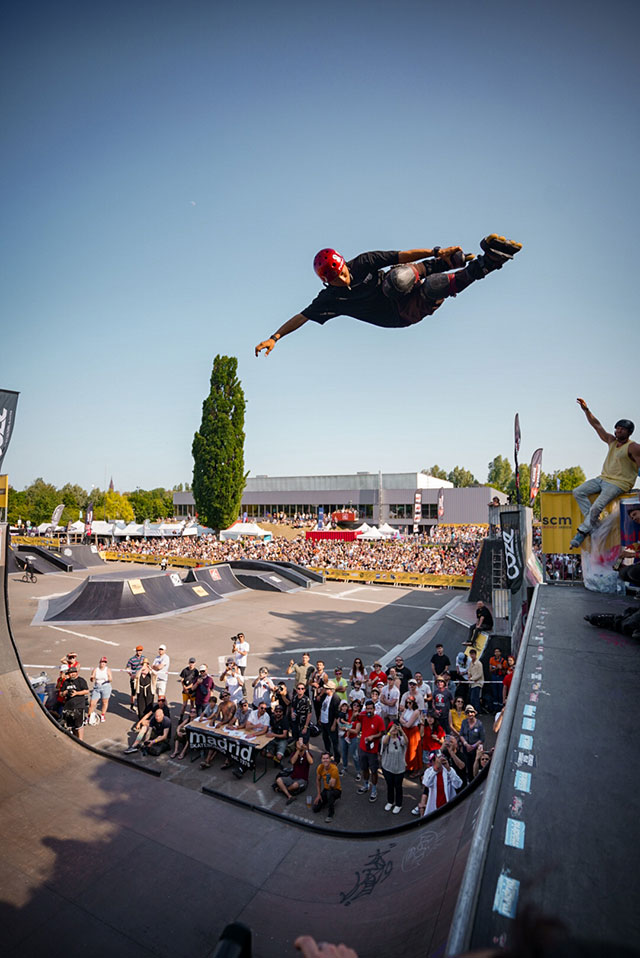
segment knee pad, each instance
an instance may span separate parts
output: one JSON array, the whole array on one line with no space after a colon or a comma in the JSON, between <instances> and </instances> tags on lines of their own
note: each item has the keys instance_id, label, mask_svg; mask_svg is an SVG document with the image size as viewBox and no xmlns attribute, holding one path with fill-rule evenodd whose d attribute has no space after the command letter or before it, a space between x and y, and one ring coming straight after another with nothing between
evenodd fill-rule
<instances>
[{"instance_id":1,"label":"knee pad","mask_svg":"<svg viewBox=\"0 0 640 958\"><path fill-rule=\"evenodd\" d=\"M423 285L423 293L426 299L439 305L444 299L450 296L455 296L457 292L455 280L455 273L434 274L427 277Z\"/></svg>"},{"instance_id":2,"label":"knee pad","mask_svg":"<svg viewBox=\"0 0 640 958\"><path fill-rule=\"evenodd\" d=\"M420 281L420 277L417 268L412 264L405 264L393 268L387 272L383 281L382 288L384 294L391 300L399 300L410 294Z\"/></svg>"}]
</instances>

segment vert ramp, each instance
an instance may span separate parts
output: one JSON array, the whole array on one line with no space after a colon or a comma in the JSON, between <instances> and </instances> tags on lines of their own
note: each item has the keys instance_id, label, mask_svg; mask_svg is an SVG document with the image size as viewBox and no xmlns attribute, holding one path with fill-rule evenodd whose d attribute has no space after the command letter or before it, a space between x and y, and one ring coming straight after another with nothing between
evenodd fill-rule
<instances>
[{"instance_id":1,"label":"vert ramp","mask_svg":"<svg viewBox=\"0 0 640 958\"><path fill-rule=\"evenodd\" d=\"M39 705L20 666L6 614L5 527L0 527L0 827L4 864L0 874L0 912L6 956L22 958L50 953L54 941L67 958L91 954L206 958L227 922L241 921L252 927L255 958L294 956L293 941L300 933L347 942L364 958L383 955L442 955L481 799L482 787L432 820L380 833L346 837L320 828L315 832L185 788L81 745L58 728Z\"/></svg>"}]
</instances>

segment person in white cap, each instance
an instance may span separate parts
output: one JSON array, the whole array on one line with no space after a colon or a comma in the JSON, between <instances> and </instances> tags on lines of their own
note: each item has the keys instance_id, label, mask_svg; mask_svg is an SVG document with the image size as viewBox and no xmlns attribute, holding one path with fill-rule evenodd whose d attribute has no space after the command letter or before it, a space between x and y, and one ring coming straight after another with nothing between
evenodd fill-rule
<instances>
[{"instance_id":1,"label":"person in white cap","mask_svg":"<svg viewBox=\"0 0 640 958\"><path fill-rule=\"evenodd\" d=\"M168 678L170 663L170 659L166 652L166 646L162 643L158 648L158 655L155 657L151 667L155 677L155 691L158 696L165 695Z\"/></svg>"}]
</instances>

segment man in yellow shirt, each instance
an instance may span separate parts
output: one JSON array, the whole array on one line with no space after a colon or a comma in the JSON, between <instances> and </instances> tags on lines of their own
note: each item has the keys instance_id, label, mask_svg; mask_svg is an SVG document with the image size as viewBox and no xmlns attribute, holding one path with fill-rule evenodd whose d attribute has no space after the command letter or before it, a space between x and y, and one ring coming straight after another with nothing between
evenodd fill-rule
<instances>
[{"instance_id":1,"label":"man in yellow shirt","mask_svg":"<svg viewBox=\"0 0 640 958\"><path fill-rule=\"evenodd\" d=\"M588 480L572 491L584 517L571 542L571 548L578 548L584 540L596 527L600 515L605 506L621 493L629 492L634 486L640 465L640 444L629 441L635 427L633 422L627 419L620 419L615 425L613 434L607 432L599 421L589 409L585 400L578 397L577 402L585 413L587 420L599 436L608 446L608 452L599 477ZM591 503L589 496L594 494L598 497Z\"/></svg>"},{"instance_id":2,"label":"man in yellow shirt","mask_svg":"<svg viewBox=\"0 0 640 958\"><path fill-rule=\"evenodd\" d=\"M319 812L323 807L327 806L326 822L332 822L335 812L335 802L341 798L341 787L339 771L328 752L322 752L321 762L317 770L317 792L313 807L314 812Z\"/></svg>"}]
</instances>

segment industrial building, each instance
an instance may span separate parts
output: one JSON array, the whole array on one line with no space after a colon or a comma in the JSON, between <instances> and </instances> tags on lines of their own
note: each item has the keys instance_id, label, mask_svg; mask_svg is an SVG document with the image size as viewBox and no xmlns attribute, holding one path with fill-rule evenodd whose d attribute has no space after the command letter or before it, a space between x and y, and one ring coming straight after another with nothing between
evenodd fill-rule
<instances>
[{"instance_id":1,"label":"industrial building","mask_svg":"<svg viewBox=\"0 0 640 958\"><path fill-rule=\"evenodd\" d=\"M283 512L289 519L298 515L317 516L321 507L326 517L337 511L354 509L357 520L376 525L387 523L402 532L413 531L414 501L416 492L420 491L422 501L419 531L425 531L436 523L488 523L488 503L496 495L503 505L508 499L502 492L486 485L455 488L451 483L419 472L391 473L359 472L351 475L301 476L274 477L259 475L248 479L243 495L241 511L250 519L260 521ZM176 492L173 497L175 517L194 515L195 507L192 493ZM442 489L444 514L438 519L438 498Z\"/></svg>"}]
</instances>

